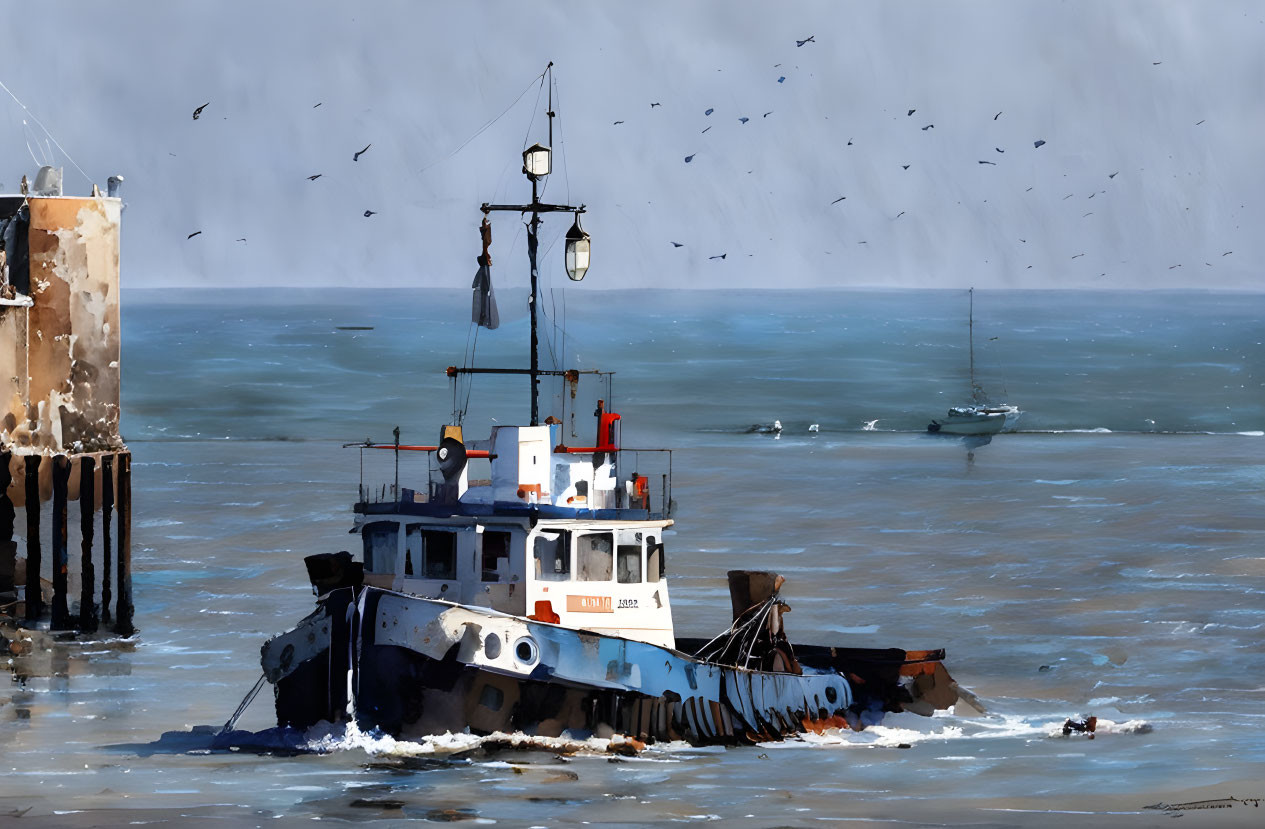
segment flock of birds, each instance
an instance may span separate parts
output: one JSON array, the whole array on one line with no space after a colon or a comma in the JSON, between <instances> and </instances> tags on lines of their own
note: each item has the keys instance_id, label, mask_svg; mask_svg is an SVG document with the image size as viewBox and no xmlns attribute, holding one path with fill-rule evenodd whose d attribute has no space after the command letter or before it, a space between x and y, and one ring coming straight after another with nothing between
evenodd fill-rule
<instances>
[{"instance_id":1,"label":"flock of birds","mask_svg":"<svg viewBox=\"0 0 1265 829\"><path fill-rule=\"evenodd\" d=\"M815 36L811 35L803 39L795 39L796 49L816 43ZM1031 138L1033 151L1038 151L1048 143L1045 138ZM977 157L977 166L998 166L998 162L990 159ZM683 161L686 165L693 163L700 153L696 151L684 156ZM922 132L929 132L936 128L936 123L926 122L919 127ZM727 259L728 251L719 254L708 256L709 260L722 261ZM847 194L841 194L828 204L834 206L847 200ZM703 118L710 118L716 111L714 107L708 107L703 112ZM746 125L752 118L743 114L737 119L740 125ZM1092 199L1098 195L1103 195L1108 192L1104 189L1091 192L1087 198ZM905 117L911 118L918 112L918 108L907 108ZM1000 146L993 146L995 153L1003 156L1007 150ZM651 110L663 107L662 101L654 101L650 103ZM682 248L686 245L678 241L669 240L673 248ZM991 118L997 122L1004 114L1004 110L999 110ZM788 79L785 75L779 75L775 81L781 85ZM1118 170L1107 175L1107 180L1113 180L1120 174ZM903 209L893 217L893 221L907 215ZM903 163L900 167L905 171L911 170L911 163ZM761 117L766 119L775 113L771 110L763 113ZM702 131L704 135L714 127L709 123ZM1094 211L1086 211L1081 218L1085 218L1094 215ZM1076 259L1086 255L1081 251L1070 258ZM624 119L612 122L616 126L625 124ZM845 144L850 147L855 144L850 137ZM1205 118L1195 122L1195 126L1203 125ZM1160 66L1163 61L1152 61L1153 66ZM1180 268L1182 264L1173 264L1169 269ZM1063 200L1071 198L1076 194L1070 192ZM1020 243L1026 244L1028 239L1018 238ZM1229 256L1234 251L1225 251L1222 256ZM1099 278L1108 276L1105 272L1099 274ZM773 68L780 68L784 64L778 63ZM858 244L866 244L866 240L859 240ZM1212 267L1212 262L1204 262L1207 266ZM1025 192L1032 191L1029 186ZM1030 270L1033 265L1026 265Z\"/></svg>"},{"instance_id":2,"label":"flock of birds","mask_svg":"<svg viewBox=\"0 0 1265 829\"><path fill-rule=\"evenodd\" d=\"M816 44L815 34L803 39L795 39L796 47L801 48L810 43ZM692 163L699 153L695 152L685 156L683 160L686 164ZM1033 144L1034 149L1039 149L1047 143L1044 139L1034 139ZM707 257L710 260L726 260L727 252ZM703 113L703 117L711 117L715 111L715 107L707 107ZM830 207L847 199L847 195L842 195L830 202ZM920 128L924 133L935 128L935 123L928 123ZM996 162L989 160L979 160L977 164L996 166ZM738 118L740 124L746 124L752 119L745 115ZM663 107L661 101L650 102L650 109ZM907 110L906 117L911 117L918 111L915 107ZM782 84L788 79L784 74L777 77L777 83ZM996 121L1002 116L1004 111L998 111L991 120ZM683 243L670 241L674 248L685 247ZM700 134L706 134L713 127L709 125L702 130ZM763 112L762 118L767 118L776 111ZM613 126L625 124L626 120L615 120ZM993 147L997 153L1004 154L1005 150L999 147ZM906 171L910 170L911 164L902 164L902 169ZM779 431L766 426L761 428L773 433ZM901 210L894 218L898 219L907 213ZM853 140L849 138L846 146L854 146ZM774 68L780 68L782 63L774 64ZM1112 173L1110 178L1114 178L1117 173Z\"/></svg>"},{"instance_id":3,"label":"flock of birds","mask_svg":"<svg viewBox=\"0 0 1265 829\"><path fill-rule=\"evenodd\" d=\"M192 120L197 121L211 102L207 102L196 107L192 114ZM372 146L371 142L360 150L353 153L352 160L356 163ZM370 218L378 212L367 208L363 213L363 218ZM316 181L325 174L317 173L306 177L308 181ZM203 230L198 230L188 234L187 240L203 234ZM247 239L243 237L235 240L237 242L246 243ZM323 102L318 102L312 108L320 107Z\"/></svg>"},{"instance_id":4,"label":"flock of birds","mask_svg":"<svg viewBox=\"0 0 1265 829\"><path fill-rule=\"evenodd\" d=\"M816 42L814 34L794 41L797 49ZM373 147L369 143L359 150L352 153L352 162L356 162ZM191 115L196 122L212 102L208 102L196 107ZM1035 137L1032 141L1033 151L1039 150L1048 143L1045 139ZM728 251L708 256L708 261L725 261L728 257ZM997 161L986 159L977 159L977 164L983 166L997 166ZM847 201L847 194L842 194L830 202L829 207ZM691 164L698 155L697 151L684 156L684 164ZM920 126L920 131L927 132L935 129L936 124L929 122ZM323 173L318 172L307 176L308 181L314 182L323 177ZM710 118L716 111L714 107L707 107L703 113L703 118ZM753 119L743 114L737 118L740 125L745 125ZM651 110L663 108L662 101L654 101L649 104ZM377 214L376 210L364 209L363 218L369 218ZM907 108L906 117L911 118L918 112L918 108ZM1106 194L1106 189L1091 192L1088 198ZM999 109L991 118L997 122L1005 112ZM684 248L685 244L678 241L671 241L672 248ZM995 153L1002 155L1006 154L1006 148L994 146ZM188 234L188 240L201 235L201 229ZM1107 175L1107 180L1113 180L1120 174L1118 170ZM775 81L782 85L788 78L780 74ZM907 215L903 209L893 217L893 221ZM771 110L762 113L761 117L767 119L775 112ZM701 131L704 135L713 128L713 124L709 124ZM902 170L907 171L913 166L909 163L902 163ZM1086 211L1081 218L1087 218L1094 215L1094 211ZM625 125L625 120L615 120L613 126ZM1070 257L1074 260L1084 256L1084 251ZM853 146L855 142L849 137L845 146ZM1076 194L1068 193L1062 200L1071 199ZM1170 270L1183 266L1179 263L1169 266ZM1160 66L1163 61L1153 61L1151 65ZM1018 238L1019 243L1027 244L1027 239ZM1229 256L1234 251L1225 251L1222 256ZM1195 125L1202 125L1206 119L1200 119ZM246 238L238 238L237 242L246 243ZM317 102L312 108L320 107L323 102ZM866 240L859 240L857 244L867 244ZM774 64L775 69L780 68L783 64ZM1212 262L1204 262L1206 266L1212 267ZM1107 273L1101 273L1098 277L1106 277ZM1029 186L1025 192L1034 189ZM1026 265L1031 270L1032 265Z\"/></svg>"}]
</instances>

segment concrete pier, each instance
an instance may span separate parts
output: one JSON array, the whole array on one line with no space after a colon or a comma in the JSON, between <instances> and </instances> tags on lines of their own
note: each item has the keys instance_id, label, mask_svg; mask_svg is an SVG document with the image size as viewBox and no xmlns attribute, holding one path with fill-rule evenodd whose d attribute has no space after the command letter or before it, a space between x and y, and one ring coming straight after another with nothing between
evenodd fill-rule
<instances>
[{"instance_id":1,"label":"concrete pier","mask_svg":"<svg viewBox=\"0 0 1265 829\"><path fill-rule=\"evenodd\" d=\"M101 195L97 186L85 197L63 195L59 171L45 167L17 193L0 197L0 614L55 630L93 632L103 625L124 637L134 633L130 551L131 457L119 434L120 348L119 268L121 197ZM77 554L71 555L72 534L77 532Z\"/></svg>"}]
</instances>

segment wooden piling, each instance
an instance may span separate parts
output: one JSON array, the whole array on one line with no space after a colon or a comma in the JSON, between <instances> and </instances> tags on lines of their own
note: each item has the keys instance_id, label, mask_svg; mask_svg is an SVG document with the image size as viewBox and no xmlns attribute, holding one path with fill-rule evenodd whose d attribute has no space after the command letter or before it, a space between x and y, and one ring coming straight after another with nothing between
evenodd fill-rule
<instances>
[{"instance_id":1,"label":"wooden piling","mask_svg":"<svg viewBox=\"0 0 1265 829\"><path fill-rule=\"evenodd\" d=\"M12 480L10 465L13 455L8 451L0 452L0 593L9 593L15 590L16 544L13 538L15 515L15 508L7 493Z\"/></svg>"},{"instance_id":2,"label":"wooden piling","mask_svg":"<svg viewBox=\"0 0 1265 829\"><path fill-rule=\"evenodd\" d=\"M27 526L27 554L26 571L25 614L27 621L34 622L41 617L43 609L40 576L42 557L40 542L40 505L39 468L41 461L41 455L26 455L25 460L25 507Z\"/></svg>"},{"instance_id":3,"label":"wooden piling","mask_svg":"<svg viewBox=\"0 0 1265 829\"><path fill-rule=\"evenodd\" d=\"M111 588L112 566L111 525L114 502L113 455L105 454L101 459L102 501L102 541L103 557L101 607L101 625L109 626L112 620L111 611L112 592Z\"/></svg>"},{"instance_id":4,"label":"wooden piling","mask_svg":"<svg viewBox=\"0 0 1265 829\"><path fill-rule=\"evenodd\" d=\"M50 630L68 630L71 626L68 604L67 495L71 461L64 455L56 455L53 460L52 567L53 591Z\"/></svg>"},{"instance_id":5,"label":"wooden piling","mask_svg":"<svg viewBox=\"0 0 1265 829\"><path fill-rule=\"evenodd\" d=\"M95 602L95 572L92 553L94 532L94 521L96 505L95 490L95 478L96 464L95 459L88 454L80 458L80 479L79 498L81 545L81 581L79 629L85 632L95 632L98 628L98 614Z\"/></svg>"},{"instance_id":6,"label":"wooden piling","mask_svg":"<svg viewBox=\"0 0 1265 829\"><path fill-rule=\"evenodd\" d=\"M130 475L131 459L130 452L122 452L118 454L117 474L118 478L116 500L118 519L117 574L118 597L116 611L115 631L122 636L129 636L134 633L133 618L130 535L131 531L131 496Z\"/></svg>"}]
</instances>

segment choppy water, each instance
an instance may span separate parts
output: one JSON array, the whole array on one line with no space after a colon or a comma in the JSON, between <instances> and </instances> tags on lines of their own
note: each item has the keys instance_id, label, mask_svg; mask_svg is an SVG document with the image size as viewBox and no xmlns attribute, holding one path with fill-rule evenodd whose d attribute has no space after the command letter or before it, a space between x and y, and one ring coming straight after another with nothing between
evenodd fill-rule
<instances>
[{"instance_id":1,"label":"choppy water","mask_svg":"<svg viewBox=\"0 0 1265 829\"><path fill-rule=\"evenodd\" d=\"M244 826L260 820L462 818L512 825L726 820L740 826L807 825L841 819L899 820L921 825L1055 825L1070 820L1151 826L1164 815L1141 807L1186 793L1265 794L1265 295L977 292L976 365L984 387L1025 410L1017 432L974 443L922 434L927 421L965 398L967 354L962 292L651 294L570 291L567 297L568 363L617 370L613 392L627 444L673 446L678 525L668 553L679 633L709 635L727 623L726 568L773 568L787 575L793 639L867 646L946 647L950 672L990 706L990 717L892 717L884 728L746 749L661 748L619 763L598 753L559 760L551 751L472 753L468 736L416 744L312 734L318 753L214 752L195 726L222 724L258 675L258 646L312 607L301 556L348 547L348 512L360 475L357 453L338 444L401 430L403 441L432 441L453 405L442 367L459 362L467 341L465 292L208 296L124 294L124 431L134 453L135 551L138 638L130 645L59 646L41 670L17 676L0 696L0 817L28 807L48 824L208 819ZM471 398L468 437L490 412L502 422L525 419L526 380L481 381ZM515 365L527 328L504 293L502 330L480 333L480 363ZM1088 713L1110 722L1096 740L1053 736L1065 718ZM256 731L272 724L265 693L238 725ZM777 440L744 429L778 418L786 428ZM1219 821L1240 820L1241 808L1218 811Z\"/></svg>"}]
</instances>

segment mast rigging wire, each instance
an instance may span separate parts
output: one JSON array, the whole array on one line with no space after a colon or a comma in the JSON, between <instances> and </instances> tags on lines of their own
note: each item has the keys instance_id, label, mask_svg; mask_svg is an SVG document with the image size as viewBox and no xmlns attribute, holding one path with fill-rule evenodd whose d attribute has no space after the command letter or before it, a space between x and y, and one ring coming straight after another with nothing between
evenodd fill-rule
<instances>
[{"instance_id":1,"label":"mast rigging wire","mask_svg":"<svg viewBox=\"0 0 1265 829\"><path fill-rule=\"evenodd\" d=\"M50 139L89 183L92 184L93 180L88 175L77 163L51 133L14 93L0 80L0 86L31 118L44 132L46 136Z\"/></svg>"},{"instance_id":2,"label":"mast rigging wire","mask_svg":"<svg viewBox=\"0 0 1265 829\"><path fill-rule=\"evenodd\" d=\"M419 175L449 160L499 120L518 104L522 97L530 90L531 86L543 80L546 72L542 72L538 77L533 79L501 113L485 123L466 139L456 148L447 155L421 169Z\"/></svg>"}]
</instances>

